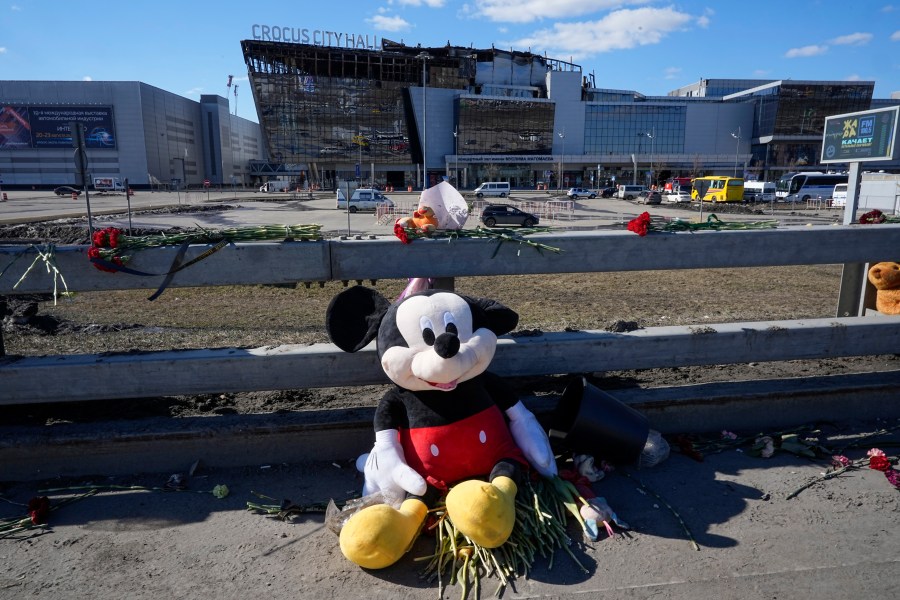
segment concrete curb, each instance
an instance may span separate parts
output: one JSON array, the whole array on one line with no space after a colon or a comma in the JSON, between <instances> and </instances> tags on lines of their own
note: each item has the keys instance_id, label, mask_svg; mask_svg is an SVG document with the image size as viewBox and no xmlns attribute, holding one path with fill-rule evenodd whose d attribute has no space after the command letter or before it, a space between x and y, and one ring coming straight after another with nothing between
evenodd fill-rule
<instances>
[{"instance_id":1,"label":"concrete curb","mask_svg":"<svg viewBox=\"0 0 900 600\"><path fill-rule=\"evenodd\" d=\"M200 458L206 466L229 467L324 460L339 462L351 461L370 448L373 437L371 426L374 407L256 415L234 415L59 425L40 427L0 427L0 481L23 481L102 474L108 476L142 472L179 472ZM665 388L615 390L611 394L648 416L652 428L666 434L684 432L706 432L724 429L743 431L766 431L810 422L900 418L900 371L881 373L706 384ZM558 396L525 399L526 404L541 418L553 410L559 400Z\"/></svg>"}]
</instances>

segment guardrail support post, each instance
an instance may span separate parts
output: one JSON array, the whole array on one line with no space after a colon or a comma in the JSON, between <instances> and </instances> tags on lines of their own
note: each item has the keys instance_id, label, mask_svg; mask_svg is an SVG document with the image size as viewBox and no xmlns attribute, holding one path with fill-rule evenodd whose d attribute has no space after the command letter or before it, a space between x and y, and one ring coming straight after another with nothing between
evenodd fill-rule
<instances>
[{"instance_id":1,"label":"guardrail support post","mask_svg":"<svg viewBox=\"0 0 900 600\"><path fill-rule=\"evenodd\" d=\"M0 296L0 359L5 355L5 348L3 338L2 322L7 312L7 302L5 297Z\"/></svg>"}]
</instances>

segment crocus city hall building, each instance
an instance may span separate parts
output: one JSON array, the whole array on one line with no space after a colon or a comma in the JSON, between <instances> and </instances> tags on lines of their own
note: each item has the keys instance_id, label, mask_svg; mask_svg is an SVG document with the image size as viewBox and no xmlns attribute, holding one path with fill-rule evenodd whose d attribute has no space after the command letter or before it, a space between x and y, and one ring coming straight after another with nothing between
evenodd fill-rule
<instances>
[{"instance_id":1,"label":"crocus city hall building","mask_svg":"<svg viewBox=\"0 0 900 600\"><path fill-rule=\"evenodd\" d=\"M900 104L900 93L892 99L873 99L874 82L704 79L659 97L601 87L602 75L584 73L579 65L527 52L486 48L410 46L371 35L253 24L250 38L240 42L250 84L240 84L253 97L259 124L232 114L229 95L206 94L197 102L140 82L78 81L0 81L0 186L48 187L76 181L69 123L83 121L90 174L126 178L135 187L158 185L256 185L275 176L298 186L331 189L346 182L406 188L433 184L445 177L463 190L485 181L504 181L523 189L661 182L670 177L724 174L773 181L787 171L841 168L818 165L825 117ZM900 172L900 161L867 164L870 169Z\"/></svg>"}]
</instances>

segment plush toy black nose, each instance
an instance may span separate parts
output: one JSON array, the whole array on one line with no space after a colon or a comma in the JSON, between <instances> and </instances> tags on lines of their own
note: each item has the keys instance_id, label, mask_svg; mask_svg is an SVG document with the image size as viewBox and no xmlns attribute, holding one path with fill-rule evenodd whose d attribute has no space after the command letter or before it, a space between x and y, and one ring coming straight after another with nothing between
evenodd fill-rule
<instances>
[{"instance_id":1,"label":"plush toy black nose","mask_svg":"<svg viewBox=\"0 0 900 600\"><path fill-rule=\"evenodd\" d=\"M435 341L434 346L435 352L441 357L446 359L455 356L458 352L460 348L460 342L458 336L452 333L447 332L438 336Z\"/></svg>"}]
</instances>

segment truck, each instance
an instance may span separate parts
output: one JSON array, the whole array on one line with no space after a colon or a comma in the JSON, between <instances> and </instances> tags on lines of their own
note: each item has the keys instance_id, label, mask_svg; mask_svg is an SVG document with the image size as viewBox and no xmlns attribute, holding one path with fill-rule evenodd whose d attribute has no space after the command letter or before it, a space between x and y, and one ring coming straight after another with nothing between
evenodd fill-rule
<instances>
[{"instance_id":1,"label":"truck","mask_svg":"<svg viewBox=\"0 0 900 600\"><path fill-rule=\"evenodd\" d=\"M885 173L866 173L862 174L858 195L857 208L865 211L878 210L896 215L900 214L900 175ZM831 206L839 208L845 207L847 199L848 183L836 184L832 193L832 202Z\"/></svg>"},{"instance_id":2,"label":"truck","mask_svg":"<svg viewBox=\"0 0 900 600\"><path fill-rule=\"evenodd\" d=\"M275 180L271 180L261 185L258 191L266 193L277 192L282 192L289 191L290 185L290 181Z\"/></svg>"},{"instance_id":3,"label":"truck","mask_svg":"<svg viewBox=\"0 0 900 600\"><path fill-rule=\"evenodd\" d=\"M124 192L124 186L120 179L116 177L93 177L92 181L94 190L100 192Z\"/></svg>"}]
</instances>

